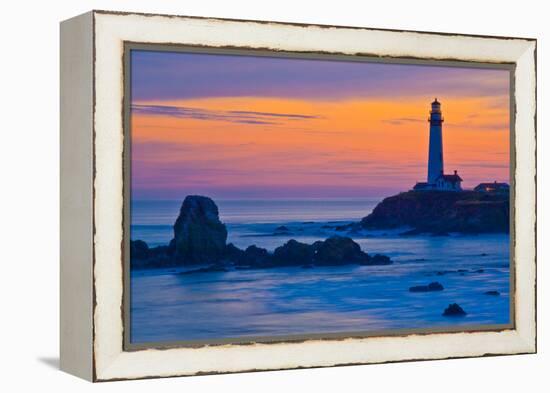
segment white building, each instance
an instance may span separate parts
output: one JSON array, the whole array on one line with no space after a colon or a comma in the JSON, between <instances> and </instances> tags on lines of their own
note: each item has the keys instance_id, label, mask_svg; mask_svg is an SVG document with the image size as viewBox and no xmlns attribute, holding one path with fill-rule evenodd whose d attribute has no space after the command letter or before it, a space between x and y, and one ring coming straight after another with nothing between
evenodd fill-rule
<instances>
[{"instance_id":1,"label":"white building","mask_svg":"<svg viewBox=\"0 0 550 393\"><path fill-rule=\"evenodd\" d=\"M461 185L462 179L455 169L454 174L444 174L443 144L442 125L444 120L442 115L440 102L436 99L431 103L430 119L429 117L430 127L429 148L428 167L427 182L420 182L415 185L413 189L417 191L428 190L451 191L462 191Z\"/></svg>"}]
</instances>

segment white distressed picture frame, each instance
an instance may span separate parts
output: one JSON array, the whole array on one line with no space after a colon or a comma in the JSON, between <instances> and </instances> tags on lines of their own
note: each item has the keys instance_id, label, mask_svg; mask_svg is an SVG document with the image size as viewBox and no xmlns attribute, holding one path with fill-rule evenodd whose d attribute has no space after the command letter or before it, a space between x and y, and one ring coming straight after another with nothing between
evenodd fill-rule
<instances>
[{"instance_id":1,"label":"white distressed picture frame","mask_svg":"<svg viewBox=\"0 0 550 393\"><path fill-rule=\"evenodd\" d=\"M312 367L527 353L536 352L536 43L533 39L489 37L293 24L93 11L61 23L61 358L61 369L92 381L98 381ZM125 42L269 50L291 52L373 56L383 58L405 58L514 64L515 140L511 149L515 154L513 212L514 306L514 328L502 331L437 333L365 338L313 339L302 342L256 343L248 345L229 344L191 348L124 350L123 294L124 290L123 248L123 161L124 153L123 104L124 86L123 59Z\"/></svg>"}]
</instances>

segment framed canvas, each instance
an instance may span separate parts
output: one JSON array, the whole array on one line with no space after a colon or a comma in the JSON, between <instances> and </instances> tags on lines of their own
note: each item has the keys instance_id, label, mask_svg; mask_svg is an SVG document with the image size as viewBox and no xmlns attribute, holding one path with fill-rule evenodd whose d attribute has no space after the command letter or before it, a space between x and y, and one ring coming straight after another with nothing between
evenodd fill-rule
<instances>
[{"instance_id":1,"label":"framed canvas","mask_svg":"<svg viewBox=\"0 0 550 393\"><path fill-rule=\"evenodd\" d=\"M536 353L536 40L529 39L174 16L93 11L61 23L61 369L86 379L98 381L514 354Z\"/></svg>"}]
</instances>

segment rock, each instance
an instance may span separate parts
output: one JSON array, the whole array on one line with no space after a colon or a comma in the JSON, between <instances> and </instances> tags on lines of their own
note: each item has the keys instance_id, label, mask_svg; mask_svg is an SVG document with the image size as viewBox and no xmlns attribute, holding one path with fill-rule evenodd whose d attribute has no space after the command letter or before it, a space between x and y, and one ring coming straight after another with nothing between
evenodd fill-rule
<instances>
[{"instance_id":1,"label":"rock","mask_svg":"<svg viewBox=\"0 0 550 393\"><path fill-rule=\"evenodd\" d=\"M291 239L283 245L276 248L272 255L266 250L254 245L250 246L244 251L239 249L232 244L227 245L223 260L233 263L238 268L265 268L289 266L299 266L303 268L311 268L318 264L326 266L354 264L369 265L386 265L392 263L391 259L384 255L378 254L371 256L362 251L359 245L350 238L337 236L333 236L323 241L318 241L311 245Z\"/></svg>"},{"instance_id":2,"label":"rock","mask_svg":"<svg viewBox=\"0 0 550 393\"><path fill-rule=\"evenodd\" d=\"M255 268L268 267L272 267L272 257L266 249L251 245L246 249L242 255L242 258L238 261L236 261L236 265L246 266Z\"/></svg>"},{"instance_id":3,"label":"rock","mask_svg":"<svg viewBox=\"0 0 550 393\"><path fill-rule=\"evenodd\" d=\"M438 282L433 282L427 285L414 286L409 288L410 293L411 292L429 292L440 291L444 290L444 287Z\"/></svg>"},{"instance_id":4,"label":"rock","mask_svg":"<svg viewBox=\"0 0 550 393\"><path fill-rule=\"evenodd\" d=\"M281 232L285 232L289 231L289 228L283 225L282 226L278 226L276 229L275 227L275 231Z\"/></svg>"},{"instance_id":5,"label":"rock","mask_svg":"<svg viewBox=\"0 0 550 393\"><path fill-rule=\"evenodd\" d=\"M171 245L165 246L159 246L150 248L144 241L138 240L130 241L130 265L131 269L162 268L178 266L173 257L173 248Z\"/></svg>"},{"instance_id":6,"label":"rock","mask_svg":"<svg viewBox=\"0 0 550 393\"><path fill-rule=\"evenodd\" d=\"M314 254L314 247L310 245L291 239L282 246L275 248L273 255L273 260L275 264L282 266L286 266L310 264L312 263Z\"/></svg>"},{"instance_id":7,"label":"rock","mask_svg":"<svg viewBox=\"0 0 550 393\"><path fill-rule=\"evenodd\" d=\"M141 240L136 240L134 241L130 241L130 254L132 259L136 259L143 260L148 258L149 256L149 248L146 242L145 242Z\"/></svg>"},{"instance_id":8,"label":"rock","mask_svg":"<svg viewBox=\"0 0 550 393\"><path fill-rule=\"evenodd\" d=\"M215 263L220 261L223 257L226 250L227 229L224 224L220 221L218 209L213 200L207 197L193 195L186 197L181 207L179 215L174 225L175 253L175 258L184 264Z\"/></svg>"},{"instance_id":9,"label":"rock","mask_svg":"<svg viewBox=\"0 0 550 393\"><path fill-rule=\"evenodd\" d=\"M495 290L492 290L484 292L485 295L494 296L500 296L500 292Z\"/></svg>"},{"instance_id":10,"label":"rock","mask_svg":"<svg viewBox=\"0 0 550 393\"><path fill-rule=\"evenodd\" d=\"M366 261L362 262L359 263L362 265L385 265L392 264L392 263L391 259L387 256L380 254L376 254L373 256L368 255L368 257Z\"/></svg>"},{"instance_id":11,"label":"rock","mask_svg":"<svg viewBox=\"0 0 550 393\"><path fill-rule=\"evenodd\" d=\"M333 236L323 241L318 241L313 244L314 253L313 260L314 264L319 265L339 265L356 263L367 262L368 260L368 255L361 250L360 246L349 237Z\"/></svg>"},{"instance_id":12,"label":"rock","mask_svg":"<svg viewBox=\"0 0 550 393\"><path fill-rule=\"evenodd\" d=\"M464 316L467 314L457 303L453 303L448 306L444 311L442 315L445 316Z\"/></svg>"},{"instance_id":13,"label":"rock","mask_svg":"<svg viewBox=\"0 0 550 393\"><path fill-rule=\"evenodd\" d=\"M235 262L240 260L242 259L244 255L244 251L236 247L234 244L231 243L226 246L224 254L224 260L231 262Z\"/></svg>"},{"instance_id":14,"label":"rock","mask_svg":"<svg viewBox=\"0 0 550 393\"><path fill-rule=\"evenodd\" d=\"M219 272L227 272L228 270L222 265L217 264L215 265L211 265L207 267L191 270L186 271L178 273L180 275L188 275L198 273Z\"/></svg>"},{"instance_id":15,"label":"rock","mask_svg":"<svg viewBox=\"0 0 550 393\"><path fill-rule=\"evenodd\" d=\"M475 273L484 273L484 269L478 269L473 272Z\"/></svg>"},{"instance_id":16,"label":"rock","mask_svg":"<svg viewBox=\"0 0 550 393\"><path fill-rule=\"evenodd\" d=\"M363 229L387 229L405 227L414 228L402 235L410 236L422 233L428 233L444 235L452 232L467 233L502 233L509 232L509 196L505 194L491 194L472 191L452 192L430 191L409 191L386 198L376 206L372 213L361 220L360 224Z\"/></svg>"}]
</instances>

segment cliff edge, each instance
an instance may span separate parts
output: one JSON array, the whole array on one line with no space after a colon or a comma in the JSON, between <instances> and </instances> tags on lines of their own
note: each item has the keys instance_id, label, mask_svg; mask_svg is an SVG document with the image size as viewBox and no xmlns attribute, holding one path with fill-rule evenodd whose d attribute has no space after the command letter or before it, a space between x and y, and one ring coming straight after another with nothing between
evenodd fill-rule
<instances>
[{"instance_id":1,"label":"cliff edge","mask_svg":"<svg viewBox=\"0 0 550 393\"><path fill-rule=\"evenodd\" d=\"M472 191L453 192L431 191L409 191L386 198L376 206L372 213L362 219L358 225L363 229L389 229L403 227L409 227L414 228L408 234L428 233L437 234L443 234L451 232L468 233L505 233L509 231L509 193L488 193Z\"/></svg>"}]
</instances>

